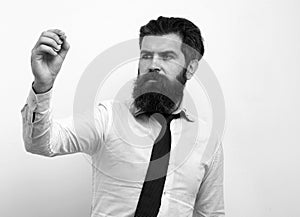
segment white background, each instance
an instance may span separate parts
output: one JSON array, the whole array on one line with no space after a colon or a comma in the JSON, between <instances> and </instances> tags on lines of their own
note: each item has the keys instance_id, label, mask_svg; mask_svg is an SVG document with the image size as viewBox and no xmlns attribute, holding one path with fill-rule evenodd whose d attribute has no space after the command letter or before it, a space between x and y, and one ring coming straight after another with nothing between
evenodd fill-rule
<instances>
[{"instance_id":1,"label":"white background","mask_svg":"<svg viewBox=\"0 0 300 217\"><path fill-rule=\"evenodd\" d=\"M41 32L51 28L60 28L66 32L71 48L56 83L53 97L54 115L59 118L71 115L75 90L81 74L90 62L102 51L119 42L137 37L140 26L161 15L186 17L199 26L203 34L206 51L204 57L213 69L223 89L227 108L227 120L226 133L223 141L225 153L225 201L227 216L234 217L300 217L299 195L300 191L300 151L298 138L300 117L299 113L300 53L300 2L295 0L274 0L182 1L68 1L55 0L49 1L12 1L0 2L0 39L1 44L0 61L1 71L0 88L1 110L0 133L1 137L0 162L0 216L7 217L69 217L79 217L88 216L90 210L91 194L91 169L87 160L80 154L58 157L51 159L30 154L25 152L22 140L21 116L20 111L24 104L33 78L30 66L30 52Z\"/></svg>"}]
</instances>

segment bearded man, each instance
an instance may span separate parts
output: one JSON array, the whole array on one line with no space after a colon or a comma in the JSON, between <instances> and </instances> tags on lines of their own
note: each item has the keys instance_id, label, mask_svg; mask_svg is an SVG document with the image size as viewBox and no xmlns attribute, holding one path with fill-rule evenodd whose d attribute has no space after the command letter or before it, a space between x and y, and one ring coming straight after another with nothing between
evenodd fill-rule
<instances>
[{"instance_id":1,"label":"bearded man","mask_svg":"<svg viewBox=\"0 0 300 217\"><path fill-rule=\"evenodd\" d=\"M70 47L64 32L57 29L52 29L42 33L32 51L31 61L34 80L26 105L22 108L23 126L23 137L26 150L32 153L50 157L80 152L86 153L91 156L93 167L93 180L92 217L102 216L139 217L165 216L180 217L186 216L195 217L224 216L223 181L223 151L221 142L218 140L213 144L208 143L209 133L209 128L207 123L189 112L185 106L184 97L184 89L187 81L192 78L204 53L203 41L199 28L187 19L161 16L141 27L139 40L140 52L138 75L135 81L130 99L123 102L106 101L98 104L95 109L92 120L82 118L75 126L73 122L60 122L52 119L50 105L52 89L55 80Z\"/></svg>"}]
</instances>

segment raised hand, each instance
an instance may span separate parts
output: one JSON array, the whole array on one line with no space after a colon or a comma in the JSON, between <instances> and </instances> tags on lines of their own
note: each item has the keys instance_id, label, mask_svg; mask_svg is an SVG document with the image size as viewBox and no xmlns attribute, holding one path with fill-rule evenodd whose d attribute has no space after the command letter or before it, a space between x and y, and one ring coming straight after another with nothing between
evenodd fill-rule
<instances>
[{"instance_id":1,"label":"raised hand","mask_svg":"<svg viewBox=\"0 0 300 217\"><path fill-rule=\"evenodd\" d=\"M65 33L58 29L49 29L51 30L44 31L39 38L36 44L32 50L31 57L31 65L33 74L35 79L34 82L33 87L36 93L42 93L48 91L53 85L57 75L59 73L60 69L70 47L69 43L67 42Z\"/></svg>"}]
</instances>

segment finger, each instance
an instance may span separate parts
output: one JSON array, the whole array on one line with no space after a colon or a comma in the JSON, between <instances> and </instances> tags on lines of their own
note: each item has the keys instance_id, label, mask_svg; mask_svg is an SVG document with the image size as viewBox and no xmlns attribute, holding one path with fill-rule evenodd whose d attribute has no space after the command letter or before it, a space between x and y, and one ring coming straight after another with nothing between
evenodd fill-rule
<instances>
[{"instance_id":1,"label":"finger","mask_svg":"<svg viewBox=\"0 0 300 217\"><path fill-rule=\"evenodd\" d=\"M62 30L58 29L50 29L47 31L52 32L59 35L60 36L65 35L65 34Z\"/></svg>"},{"instance_id":2,"label":"finger","mask_svg":"<svg viewBox=\"0 0 300 217\"><path fill-rule=\"evenodd\" d=\"M47 37L51 38L57 42L57 44L61 44L64 42L60 39L60 35L57 34L53 32L49 31L46 31L42 33L41 36L41 37L44 36L42 37Z\"/></svg>"},{"instance_id":3,"label":"finger","mask_svg":"<svg viewBox=\"0 0 300 217\"><path fill-rule=\"evenodd\" d=\"M57 53L64 59L67 54L70 47L70 45L66 39L68 37L65 35L63 36L61 36L62 41L63 39L63 45L62 43L61 48L59 52Z\"/></svg>"},{"instance_id":4,"label":"finger","mask_svg":"<svg viewBox=\"0 0 300 217\"><path fill-rule=\"evenodd\" d=\"M59 50L61 49L61 45L57 44L56 41L51 38L46 37L42 36L39 40L37 44L37 46L41 45L42 44L50 46L54 49Z\"/></svg>"},{"instance_id":5,"label":"finger","mask_svg":"<svg viewBox=\"0 0 300 217\"><path fill-rule=\"evenodd\" d=\"M56 52L49 46L42 44L39 46L38 46L36 50L37 54L42 54L46 53L52 55L52 56L56 56L58 55L57 52Z\"/></svg>"}]
</instances>

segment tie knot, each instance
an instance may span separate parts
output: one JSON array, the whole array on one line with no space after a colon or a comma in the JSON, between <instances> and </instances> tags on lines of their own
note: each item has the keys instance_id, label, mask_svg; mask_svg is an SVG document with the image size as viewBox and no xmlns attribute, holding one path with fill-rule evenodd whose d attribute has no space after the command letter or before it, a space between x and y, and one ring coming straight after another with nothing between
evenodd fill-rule
<instances>
[{"instance_id":1,"label":"tie knot","mask_svg":"<svg viewBox=\"0 0 300 217\"><path fill-rule=\"evenodd\" d=\"M165 120L166 118L167 123L170 123L173 119L177 119L180 118L181 114L182 113L178 113L176 114L164 114Z\"/></svg>"},{"instance_id":2,"label":"tie knot","mask_svg":"<svg viewBox=\"0 0 300 217\"><path fill-rule=\"evenodd\" d=\"M181 114L182 113L172 114L168 114L156 113L147 114L150 116L148 117L153 116L161 125L165 125L166 123L168 126L173 119L177 119L180 118Z\"/></svg>"}]
</instances>

